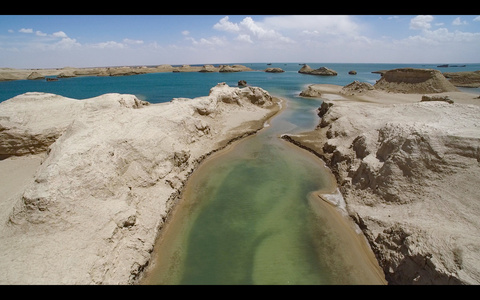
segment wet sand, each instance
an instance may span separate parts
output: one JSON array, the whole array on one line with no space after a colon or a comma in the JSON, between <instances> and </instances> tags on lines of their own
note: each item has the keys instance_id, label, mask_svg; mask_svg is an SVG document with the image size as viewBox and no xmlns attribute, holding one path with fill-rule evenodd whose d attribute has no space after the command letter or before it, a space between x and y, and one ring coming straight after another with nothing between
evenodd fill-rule
<instances>
[{"instance_id":1,"label":"wet sand","mask_svg":"<svg viewBox=\"0 0 480 300\"><path fill-rule=\"evenodd\" d=\"M367 240L361 231L355 223L335 205L326 200L322 197L322 193L314 192L309 197L309 201L318 214L322 215L331 228L332 232L335 232L339 240L342 240L342 244L345 245L345 249L356 249L356 251L349 251L344 256L347 260L347 264L361 264L363 273L356 275L361 279L359 284L387 285L383 271L380 267L376 258L369 245Z\"/></svg>"}]
</instances>

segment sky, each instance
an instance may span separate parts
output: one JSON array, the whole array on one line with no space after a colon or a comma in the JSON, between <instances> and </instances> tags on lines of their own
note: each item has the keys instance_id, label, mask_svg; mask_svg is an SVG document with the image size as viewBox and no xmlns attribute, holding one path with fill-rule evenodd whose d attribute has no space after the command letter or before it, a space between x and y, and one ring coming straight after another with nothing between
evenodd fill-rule
<instances>
[{"instance_id":1,"label":"sky","mask_svg":"<svg viewBox=\"0 0 480 300\"><path fill-rule=\"evenodd\" d=\"M480 15L474 15L0 15L0 67L25 68L97 67L104 66L183 64L251 63L259 62L381 63L480 63Z\"/></svg>"}]
</instances>

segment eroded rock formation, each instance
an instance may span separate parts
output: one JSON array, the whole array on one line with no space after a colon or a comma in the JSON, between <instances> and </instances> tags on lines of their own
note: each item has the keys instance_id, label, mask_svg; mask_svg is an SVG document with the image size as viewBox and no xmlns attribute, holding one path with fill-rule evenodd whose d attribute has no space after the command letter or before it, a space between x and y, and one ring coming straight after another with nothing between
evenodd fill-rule
<instances>
[{"instance_id":1,"label":"eroded rock formation","mask_svg":"<svg viewBox=\"0 0 480 300\"><path fill-rule=\"evenodd\" d=\"M437 93L455 91L459 90L447 80L440 71L432 69L425 69L403 68L401 69L397 69L389 70L383 73L381 78L376 82L374 86L376 89L385 90L390 92L403 93Z\"/></svg>"},{"instance_id":2,"label":"eroded rock formation","mask_svg":"<svg viewBox=\"0 0 480 300\"><path fill-rule=\"evenodd\" d=\"M42 93L27 93L0 103L0 128L2 153L7 156L41 153L44 158L31 181L22 192L2 200L2 208L10 208L0 215L0 269L0 282L6 284L133 284L148 263L158 231L163 225L189 175L205 157L241 137L252 134L263 127L265 121L279 109L275 99L262 89L255 87L241 89L221 83L211 89L208 96L191 99L177 98L168 103L152 104L138 100L134 95L108 94L89 99L78 100Z\"/></svg>"}]
</instances>

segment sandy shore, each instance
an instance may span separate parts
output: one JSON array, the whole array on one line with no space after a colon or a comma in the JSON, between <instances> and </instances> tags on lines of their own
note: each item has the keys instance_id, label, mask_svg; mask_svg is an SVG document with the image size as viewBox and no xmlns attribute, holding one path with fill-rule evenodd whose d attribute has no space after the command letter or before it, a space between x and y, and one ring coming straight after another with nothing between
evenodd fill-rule
<instances>
[{"instance_id":1,"label":"sandy shore","mask_svg":"<svg viewBox=\"0 0 480 300\"><path fill-rule=\"evenodd\" d=\"M157 234L165 222L187 179L202 160L233 142L256 132L264 127L265 122L280 110L277 100L260 88L252 87L241 89L221 83L211 89L208 96L191 99L177 98L168 103L152 104L136 99L134 95L108 94L89 99L76 100L45 93L27 93L0 103L0 124L3 129L1 133L0 154L5 158L0 161L0 172L2 179L0 204L2 208L0 228L0 284L133 284L149 262Z\"/></svg>"},{"instance_id":2,"label":"sandy shore","mask_svg":"<svg viewBox=\"0 0 480 300\"><path fill-rule=\"evenodd\" d=\"M336 233L338 238L344 245L350 249L360 249L356 252L347 258L347 263L352 264L358 264L358 262L364 262L362 274L358 274L359 281L366 285L368 284L379 285L387 284L383 270L380 267L365 237L362 232L343 210L339 208L337 204L332 203L324 197L326 197L337 194L335 193L330 195L316 192L310 195L309 200L315 210L325 218L326 222L332 231Z\"/></svg>"},{"instance_id":3,"label":"sandy shore","mask_svg":"<svg viewBox=\"0 0 480 300\"><path fill-rule=\"evenodd\" d=\"M480 246L480 224L478 220L480 192L475 187L480 184L479 150L480 146L480 101L478 95L456 91L429 94L439 98L449 97L454 103L439 101L421 102L423 93L396 93L373 88L353 90L346 90L343 86L327 85L313 85L309 87L325 100L320 111L319 126L313 131L285 137L290 141L313 152L324 159L335 175L346 204L348 213L366 236L386 277L389 284L480 284L480 267L477 250Z\"/></svg>"}]
</instances>

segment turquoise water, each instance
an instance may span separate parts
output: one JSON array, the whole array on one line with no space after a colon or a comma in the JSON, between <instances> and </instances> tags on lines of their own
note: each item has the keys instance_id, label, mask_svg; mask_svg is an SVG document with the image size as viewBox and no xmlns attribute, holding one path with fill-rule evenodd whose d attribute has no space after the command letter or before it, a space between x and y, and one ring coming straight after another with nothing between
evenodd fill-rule
<instances>
[{"instance_id":1,"label":"turquoise water","mask_svg":"<svg viewBox=\"0 0 480 300\"><path fill-rule=\"evenodd\" d=\"M209 89L219 82L225 82L231 86L236 86L239 80L246 80L248 84L258 86L267 89L280 89L291 94L299 93L306 84L323 83L345 85L355 80L368 82L374 84L381 76L370 72L374 71L404 67L431 68L438 69L443 72L471 71L480 69L480 64L470 64L465 67L447 68L438 68L434 65L406 64L337 64L307 63L313 68L324 66L334 69L338 72L338 76L327 77L299 74L298 71L302 66L297 63L273 63L269 66L265 63L241 63L255 70L263 70L269 67L279 67L287 71L283 73L247 72L235 73L155 73L130 76L108 77L101 77L91 76L61 79L57 81L33 80L21 80L0 82L0 102L26 92L48 92L76 99L86 99L108 93L121 93L134 94L139 98L153 103L166 102L175 97L181 97L192 98L208 94ZM358 75L348 75L349 70L356 70Z\"/></svg>"},{"instance_id":2,"label":"turquoise water","mask_svg":"<svg viewBox=\"0 0 480 300\"><path fill-rule=\"evenodd\" d=\"M269 126L256 135L239 142L228 152L202 165L189 180L185 194L155 247L156 251L153 260L154 267L147 274L143 284L193 285L198 284L233 285L270 285L383 284L377 263L372 263L373 253L365 254L365 249L352 241L351 234L345 234L344 228L332 223L332 212L319 207L318 199L312 199L311 192L331 189L334 181L329 171L318 158L280 139L281 134L313 129L319 122L315 110L320 106L321 100L298 97L298 93L315 78L292 71L279 74L270 74L262 72L246 72L242 74L227 74L221 78L232 85L247 75L247 82L252 85L259 85L286 100L286 109L272 120Z\"/></svg>"},{"instance_id":3,"label":"turquoise water","mask_svg":"<svg viewBox=\"0 0 480 300\"><path fill-rule=\"evenodd\" d=\"M157 275L158 280L152 283L169 284L330 284L333 280L317 255L312 234L315 229L314 216L305 196L307 192L320 187L322 175L318 165L313 165L308 160L303 160L278 153L285 150L280 147L256 141L249 141L243 145L242 150L228 156L228 163L215 162L216 167L193 186L196 191L190 200L199 204L189 217L192 222L185 229L186 242L180 245L177 249L185 249L181 259L173 259L170 263L179 266L175 268L167 268L167 274L161 269ZM300 185L296 180L314 174L317 180L302 180Z\"/></svg>"},{"instance_id":4,"label":"turquoise water","mask_svg":"<svg viewBox=\"0 0 480 300\"><path fill-rule=\"evenodd\" d=\"M436 68L432 65L367 64L308 64L313 68L324 66L337 70L339 76L327 77L299 74L300 65L296 63L243 64L253 69L262 70L268 67L281 67L286 73L268 73L257 71L234 73L162 73L115 77L80 77L48 82L28 80L0 82L0 102L25 92L47 92L77 99L84 99L107 93L128 93L153 103L167 102L176 97L192 98L207 95L211 87L222 81L236 87L238 80L246 80L249 85L261 87L285 100L286 109L272 120L271 125L256 135L241 141L229 152L209 161L196 171L187 186L186 196L163 233L164 237L156 246L155 267L147 278L147 284L380 284L378 270L364 254L366 250L351 241L351 236L332 224L331 212L320 207L310 196L311 192L327 188L332 184L330 174L319 159L279 139L279 135L313 129L319 122L315 112L322 100L298 97L299 93L309 84L318 83L345 85L355 80L373 83L381 77L371 71L404 67ZM463 68L447 68L440 71L463 71L480 69L480 64ZM357 76L348 75L349 70L357 70Z\"/></svg>"},{"instance_id":5,"label":"turquoise water","mask_svg":"<svg viewBox=\"0 0 480 300\"><path fill-rule=\"evenodd\" d=\"M314 109L320 105L321 100L287 97L288 107L271 121L271 125L255 135L239 142L229 151L203 164L189 180L185 194L156 245L154 268L149 271L142 284L193 285L319 285L342 284L383 284L376 265L364 254L364 249L351 241L351 237L332 223L331 212L317 208L318 200L309 196L313 191L329 190L335 183L329 171L317 157L280 139L279 134L313 128L318 121Z\"/></svg>"}]
</instances>

